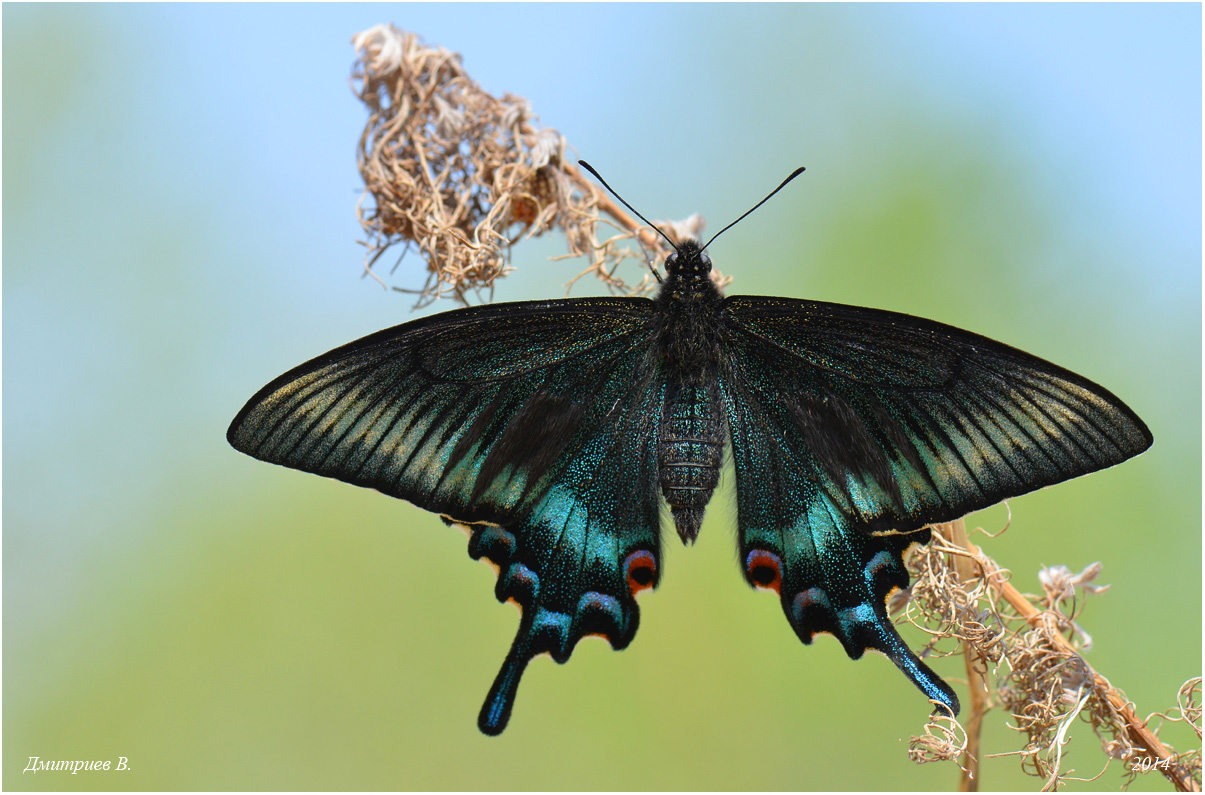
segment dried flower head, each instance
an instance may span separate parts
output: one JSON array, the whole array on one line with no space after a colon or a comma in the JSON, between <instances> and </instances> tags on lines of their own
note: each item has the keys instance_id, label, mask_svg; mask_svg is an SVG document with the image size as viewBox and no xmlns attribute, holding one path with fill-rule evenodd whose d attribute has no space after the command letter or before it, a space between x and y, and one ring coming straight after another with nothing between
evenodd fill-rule
<instances>
[{"instance_id":1,"label":"dried flower head","mask_svg":"<svg viewBox=\"0 0 1205 795\"><path fill-rule=\"evenodd\" d=\"M386 251L396 245L415 246L428 264L428 280L420 291L420 304L448 294L466 304L467 293L487 289L510 269L508 253L516 241L558 228L566 235L569 257L587 256L587 270L602 279L615 293L645 293L655 283L650 271L633 287L616 276L616 267L625 259L641 256L660 262L670 250L657 234L632 220L566 160L566 141L556 130L540 126L527 100L507 93L497 98L484 91L466 72L458 54L424 44L419 37L390 25L378 25L353 37L358 57L352 74L356 92L369 110L369 118L358 146L358 161L366 192L357 212L369 237L366 270L380 280L375 267ZM704 222L695 216L683 222L658 224L670 237L699 236ZM617 234L600 241L599 223L615 226ZM635 239L643 251L624 244Z\"/></svg>"},{"instance_id":2,"label":"dried flower head","mask_svg":"<svg viewBox=\"0 0 1205 795\"><path fill-rule=\"evenodd\" d=\"M926 724L922 735L911 738L908 751L909 759L918 764L946 761L961 765L959 759L965 754L968 744L966 731L956 719L941 710L937 710Z\"/></svg>"}]
</instances>

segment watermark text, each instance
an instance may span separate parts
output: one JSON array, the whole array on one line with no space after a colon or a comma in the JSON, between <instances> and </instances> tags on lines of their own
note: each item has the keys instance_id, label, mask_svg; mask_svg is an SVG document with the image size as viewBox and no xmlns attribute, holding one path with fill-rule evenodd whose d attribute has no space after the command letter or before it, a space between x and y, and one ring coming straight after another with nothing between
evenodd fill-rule
<instances>
[{"instance_id":1,"label":"watermark text","mask_svg":"<svg viewBox=\"0 0 1205 795\"><path fill-rule=\"evenodd\" d=\"M28 764L23 773L33 773L55 771L69 772L75 774L84 771L122 771L130 769L127 757L119 757L115 763L110 760L49 760L34 756L30 756Z\"/></svg>"}]
</instances>

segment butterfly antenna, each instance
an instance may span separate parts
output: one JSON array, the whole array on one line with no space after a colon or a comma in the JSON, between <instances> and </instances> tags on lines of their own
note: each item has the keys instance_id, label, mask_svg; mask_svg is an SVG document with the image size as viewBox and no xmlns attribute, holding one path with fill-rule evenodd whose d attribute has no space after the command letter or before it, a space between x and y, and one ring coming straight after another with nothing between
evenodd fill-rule
<instances>
[{"instance_id":1,"label":"butterfly antenna","mask_svg":"<svg viewBox=\"0 0 1205 795\"><path fill-rule=\"evenodd\" d=\"M701 250L705 250L710 244L723 233L738 223L765 203L795 178L806 170L804 167L799 167L794 171L775 189L753 207L718 232L703 246Z\"/></svg>"},{"instance_id":2,"label":"butterfly antenna","mask_svg":"<svg viewBox=\"0 0 1205 795\"><path fill-rule=\"evenodd\" d=\"M671 247L677 250L676 244L658 227L651 222L636 210L613 189L606 182L596 170L584 160L579 160L578 163L589 172L617 199L627 208L664 238Z\"/></svg>"}]
</instances>

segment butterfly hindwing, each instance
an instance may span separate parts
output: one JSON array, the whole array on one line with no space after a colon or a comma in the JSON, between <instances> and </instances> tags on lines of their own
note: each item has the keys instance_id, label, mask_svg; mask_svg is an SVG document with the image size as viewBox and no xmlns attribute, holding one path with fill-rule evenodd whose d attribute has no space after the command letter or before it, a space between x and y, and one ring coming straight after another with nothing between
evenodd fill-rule
<instances>
[{"instance_id":1,"label":"butterfly hindwing","mask_svg":"<svg viewBox=\"0 0 1205 795\"><path fill-rule=\"evenodd\" d=\"M925 694L958 712L958 701L952 690L908 649L887 616L885 603L890 590L909 585L901 554L911 543L928 541L929 532L874 536L852 530L850 519L811 475L811 452L802 446L806 434L777 413L772 376L748 363L720 377L736 472L740 558L746 578L754 586L774 590L792 627L803 642L810 644L815 633L826 632L835 635L851 658L858 659L868 647L884 652Z\"/></svg>"},{"instance_id":2,"label":"butterfly hindwing","mask_svg":"<svg viewBox=\"0 0 1205 795\"><path fill-rule=\"evenodd\" d=\"M380 490L470 527L470 555L488 558L499 567L498 600L514 599L523 609L518 635L484 706L479 723L483 731L495 735L506 725L522 671L532 656L546 651L563 663L584 634L601 634L617 649L631 641L639 618L634 593L657 582L659 552L655 445L664 383L651 344L650 302L640 299L581 299L464 309L386 330L330 352L281 376L254 396L232 424L227 437L235 447L261 459Z\"/></svg>"}]
</instances>

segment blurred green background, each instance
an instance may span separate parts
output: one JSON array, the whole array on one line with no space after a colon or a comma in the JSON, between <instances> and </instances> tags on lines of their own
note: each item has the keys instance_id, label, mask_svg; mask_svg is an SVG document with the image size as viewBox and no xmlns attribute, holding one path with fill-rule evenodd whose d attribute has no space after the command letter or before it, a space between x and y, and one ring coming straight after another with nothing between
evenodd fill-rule
<instances>
[{"instance_id":1,"label":"blurred green background","mask_svg":"<svg viewBox=\"0 0 1205 795\"><path fill-rule=\"evenodd\" d=\"M952 765L911 765L905 746L926 720L926 703L882 655L851 663L830 636L802 647L769 595L748 591L735 564L731 494L718 495L696 548L668 543L661 589L642 598L641 632L622 655L588 639L563 668L542 656L529 667L510 729L496 740L478 734L475 715L513 635L518 613L493 601L493 571L467 559L464 536L420 510L372 492L255 462L225 445L224 428L247 397L274 376L326 349L413 317L408 298L361 278L354 147L366 114L348 89L352 34L387 20L457 52L485 90L519 94L649 217L703 213L718 230L802 163L809 172L710 250L735 292L805 297L902 310L971 329L1048 358L1109 387L1150 423L1154 449L1120 467L1011 501L1012 529L983 546L1031 592L1041 565L1102 563L1109 592L1090 598L1082 622L1096 639L1087 659L1147 713L1172 708L1181 682L1201 672L1201 14L1200 5L861 5L3 6L3 10L4 787L8 789L952 789L958 777ZM497 299L558 297L579 264L548 262L563 240L523 243ZM29 759L129 759L127 773L22 773ZM1090 777L1104 764L1097 739L1082 725L1073 732L1064 767ZM1037 789L1011 756L986 761L984 787ZM985 751L1014 752L1022 744L999 710L989 715ZM1116 788L1124 771L1115 764L1102 780L1067 789ZM422 263L410 258L394 283L419 285ZM971 519L996 530L1006 521L1000 506ZM1174 725L1164 737L1184 750L1198 740ZM962 662L948 659L937 670L957 678ZM1157 774L1134 788L1167 789Z\"/></svg>"}]
</instances>

